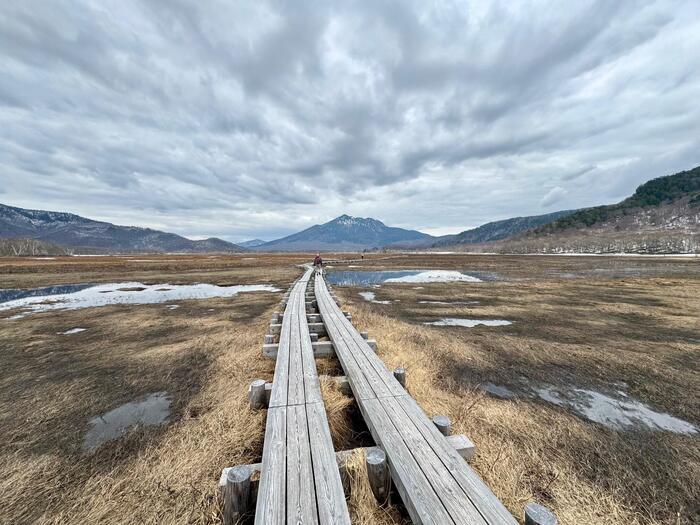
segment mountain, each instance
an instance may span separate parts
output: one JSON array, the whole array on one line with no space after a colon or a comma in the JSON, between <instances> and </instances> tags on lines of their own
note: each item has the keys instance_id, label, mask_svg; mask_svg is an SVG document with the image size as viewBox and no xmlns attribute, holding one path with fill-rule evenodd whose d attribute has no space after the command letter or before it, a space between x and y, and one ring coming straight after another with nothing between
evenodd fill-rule
<instances>
[{"instance_id":1,"label":"mountain","mask_svg":"<svg viewBox=\"0 0 700 525\"><path fill-rule=\"evenodd\" d=\"M245 248L254 248L262 245L266 243L267 242L260 239L252 239L254 240L250 240L242 242L237 243L237 245L242 247Z\"/></svg>"},{"instance_id":2,"label":"mountain","mask_svg":"<svg viewBox=\"0 0 700 525\"><path fill-rule=\"evenodd\" d=\"M106 222L96 221L68 213L24 209L0 204L0 238L18 238L33 239L84 252L115 253L142 252L187 252L191 253L214 252L241 252L245 249L217 238L211 238L203 240L191 240L178 235L145 228L126 226L119 226Z\"/></svg>"},{"instance_id":3,"label":"mountain","mask_svg":"<svg viewBox=\"0 0 700 525\"><path fill-rule=\"evenodd\" d=\"M565 210L542 215L511 218L487 223L471 230L467 230L455 235L451 235L440 237L437 241L432 244L432 247L442 247L460 244L472 244L489 242L508 238L539 226L547 224L561 218L566 217L577 212L574 210Z\"/></svg>"},{"instance_id":4,"label":"mountain","mask_svg":"<svg viewBox=\"0 0 700 525\"><path fill-rule=\"evenodd\" d=\"M554 222L548 226L538 229L535 234L556 232L574 228L591 227L614 220L623 216L633 214L638 210L646 208L651 209L671 204L686 198L696 204L700 204L700 166L691 170L650 180L638 187L633 195L617 204L584 209Z\"/></svg>"},{"instance_id":5,"label":"mountain","mask_svg":"<svg viewBox=\"0 0 700 525\"><path fill-rule=\"evenodd\" d=\"M505 253L642 253L647 254L700 253L700 166L690 170L650 180L637 188L633 195L617 204L582 209L549 223L506 239L474 247L478 250Z\"/></svg>"},{"instance_id":6,"label":"mountain","mask_svg":"<svg viewBox=\"0 0 700 525\"><path fill-rule=\"evenodd\" d=\"M395 243L415 241L434 238L426 234L416 231L387 226L380 221L370 218L362 218L343 215L321 225L315 225L305 230L286 237L265 243L254 249L268 251L358 251L368 249L381 248Z\"/></svg>"}]
</instances>

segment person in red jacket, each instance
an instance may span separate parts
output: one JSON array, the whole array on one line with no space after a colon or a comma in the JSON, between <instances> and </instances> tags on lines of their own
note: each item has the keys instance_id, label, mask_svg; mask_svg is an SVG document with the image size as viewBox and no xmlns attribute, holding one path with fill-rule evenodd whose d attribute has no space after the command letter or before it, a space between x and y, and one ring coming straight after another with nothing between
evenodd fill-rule
<instances>
[{"instance_id":1,"label":"person in red jacket","mask_svg":"<svg viewBox=\"0 0 700 525\"><path fill-rule=\"evenodd\" d=\"M323 265L323 262L319 252L314 259L313 265L317 270L317 271L321 269Z\"/></svg>"}]
</instances>

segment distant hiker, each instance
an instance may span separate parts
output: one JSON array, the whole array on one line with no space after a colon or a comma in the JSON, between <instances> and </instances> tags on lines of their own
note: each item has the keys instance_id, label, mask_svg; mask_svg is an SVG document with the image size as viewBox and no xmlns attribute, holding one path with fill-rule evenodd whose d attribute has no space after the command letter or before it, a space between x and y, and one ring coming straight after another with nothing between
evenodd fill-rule
<instances>
[{"instance_id":1,"label":"distant hiker","mask_svg":"<svg viewBox=\"0 0 700 525\"><path fill-rule=\"evenodd\" d=\"M317 272L318 272L322 271L323 263L323 262L319 252L314 259L313 265Z\"/></svg>"}]
</instances>

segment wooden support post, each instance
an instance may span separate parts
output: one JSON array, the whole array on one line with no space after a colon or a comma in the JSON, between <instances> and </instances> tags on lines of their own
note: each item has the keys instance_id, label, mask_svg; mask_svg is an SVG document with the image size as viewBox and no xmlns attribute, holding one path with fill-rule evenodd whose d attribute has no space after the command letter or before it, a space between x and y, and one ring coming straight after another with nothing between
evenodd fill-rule
<instances>
[{"instance_id":1,"label":"wooden support post","mask_svg":"<svg viewBox=\"0 0 700 525\"><path fill-rule=\"evenodd\" d=\"M321 341L317 342L312 342L312 348L315 357L323 357L335 355L334 347L331 341ZM263 356L276 359L278 351L279 345L278 343L274 343L270 344L263 344Z\"/></svg>"},{"instance_id":2,"label":"wooden support post","mask_svg":"<svg viewBox=\"0 0 700 525\"><path fill-rule=\"evenodd\" d=\"M382 505L387 501L389 493L391 478L389 474L387 459L384 451L377 447L372 447L366 451L365 459L369 483L372 491L378 503Z\"/></svg>"},{"instance_id":3,"label":"wooden support post","mask_svg":"<svg viewBox=\"0 0 700 525\"><path fill-rule=\"evenodd\" d=\"M558 521L556 515L544 506L531 502L526 505L525 510L525 525L557 525Z\"/></svg>"},{"instance_id":4,"label":"wooden support post","mask_svg":"<svg viewBox=\"0 0 700 525\"><path fill-rule=\"evenodd\" d=\"M435 425L441 433L445 436L449 436L451 432L451 423L449 417L442 415L435 415L432 420Z\"/></svg>"},{"instance_id":5,"label":"wooden support post","mask_svg":"<svg viewBox=\"0 0 700 525\"><path fill-rule=\"evenodd\" d=\"M309 335L312 343L318 342L319 333L310 333Z\"/></svg>"},{"instance_id":6,"label":"wooden support post","mask_svg":"<svg viewBox=\"0 0 700 525\"><path fill-rule=\"evenodd\" d=\"M274 343L274 335L272 334L266 334L264 340L264 344L269 344Z\"/></svg>"},{"instance_id":7,"label":"wooden support post","mask_svg":"<svg viewBox=\"0 0 700 525\"><path fill-rule=\"evenodd\" d=\"M447 440L450 444L460 455L464 460L469 461L473 457L476 451L476 447L472 441L464 434L459 434L457 435L451 435L447 437Z\"/></svg>"},{"instance_id":8,"label":"wooden support post","mask_svg":"<svg viewBox=\"0 0 700 525\"><path fill-rule=\"evenodd\" d=\"M269 404L273 385L272 382L266 382L265 385L264 389L265 395L265 406L269 408Z\"/></svg>"},{"instance_id":9,"label":"wooden support post","mask_svg":"<svg viewBox=\"0 0 700 525\"><path fill-rule=\"evenodd\" d=\"M250 501L251 477L252 473L250 468L246 464L229 469L226 478L226 483L223 489L223 520L225 525L232 525L239 522L248 510Z\"/></svg>"},{"instance_id":10,"label":"wooden support post","mask_svg":"<svg viewBox=\"0 0 700 525\"><path fill-rule=\"evenodd\" d=\"M394 369L393 374L396 379L401 385L405 390L406 386L406 371L403 367L399 367Z\"/></svg>"},{"instance_id":11,"label":"wooden support post","mask_svg":"<svg viewBox=\"0 0 700 525\"><path fill-rule=\"evenodd\" d=\"M325 380L335 382L340 392L346 395L351 396L353 395L351 387L349 382L346 376L338 376L320 375L319 378L321 380Z\"/></svg>"},{"instance_id":12,"label":"wooden support post","mask_svg":"<svg viewBox=\"0 0 700 525\"><path fill-rule=\"evenodd\" d=\"M261 409L265 407L265 381L262 379L254 379L250 384L248 393L250 405L251 409Z\"/></svg>"},{"instance_id":13,"label":"wooden support post","mask_svg":"<svg viewBox=\"0 0 700 525\"><path fill-rule=\"evenodd\" d=\"M363 339L367 340L369 337L369 335L367 331L362 331L364 332L360 332L360 336L361 335Z\"/></svg>"}]
</instances>

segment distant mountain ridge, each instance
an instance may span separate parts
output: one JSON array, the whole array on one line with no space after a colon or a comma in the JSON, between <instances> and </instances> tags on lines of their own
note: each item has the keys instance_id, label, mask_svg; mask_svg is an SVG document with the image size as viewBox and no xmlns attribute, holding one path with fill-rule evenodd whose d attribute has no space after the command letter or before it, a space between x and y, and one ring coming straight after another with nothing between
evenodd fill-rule
<instances>
[{"instance_id":1,"label":"distant mountain ridge","mask_svg":"<svg viewBox=\"0 0 700 525\"><path fill-rule=\"evenodd\" d=\"M254 249L268 251L356 251L380 248L404 241L415 241L434 238L429 235L418 231L386 226L383 222L370 218L353 217L348 215L342 215L326 223L313 226L302 231L283 238L268 242Z\"/></svg>"},{"instance_id":2,"label":"distant mountain ridge","mask_svg":"<svg viewBox=\"0 0 700 525\"><path fill-rule=\"evenodd\" d=\"M251 240L235 243L239 246L246 248L254 248L262 245L268 242L260 239L253 239Z\"/></svg>"},{"instance_id":3,"label":"distant mountain ridge","mask_svg":"<svg viewBox=\"0 0 700 525\"><path fill-rule=\"evenodd\" d=\"M501 253L629 253L651 254L700 253L700 166L690 170L653 179L639 186L631 196L616 204L583 209L547 224L503 240L472 247L472 251L495 251ZM461 245L463 249L469 249L467 245Z\"/></svg>"},{"instance_id":4,"label":"distant mountain ridge","mask_svg":"<svg viewBox=\"0 0 700 525\"><path fill-rule=\"evenodd\" d=\"M570 215L577 212L575 210L565 210L547 214L532 216L518 217L502 220L490 222L473 229L464 231L458 234L440 237L431 247L442 247L460 244L473 244L490 242L505 239L542 225L548 224L556 220Z\"/></svg>"},{"instance_id":5,"label":"distant mountain ridge","mask_svg":"<svg viewBox=\"0 0 700 525\"><path fill-rule=\"evenodd\" d=\"M0 238L21 238L38 240L79 251L107 253L154 252L184 252L193 253L216 252L242 252L247 250L231 243L217 238L193 240L174 234L151 229L129 226L120 226L105 222L93 220L70 213L25 209L0 204Z\"/></svg>"},{"instance_id":6,"label":"distant mountain ridge","mask_svg":"<svg viewBox=\"0 0 700 525\"><path fill-rule=\"evenodd\" d=\"M693 169L653 179L639 186L635 191L633 195L617 204L587 208L555 221L548 225L540 228L535 233L551 233L577 227L590 227L625 214L630 210L647 207L657 207L664 204L669 204L687 197L689 204L700 204L700 166Z\"/></svg>"}]
</instances>

